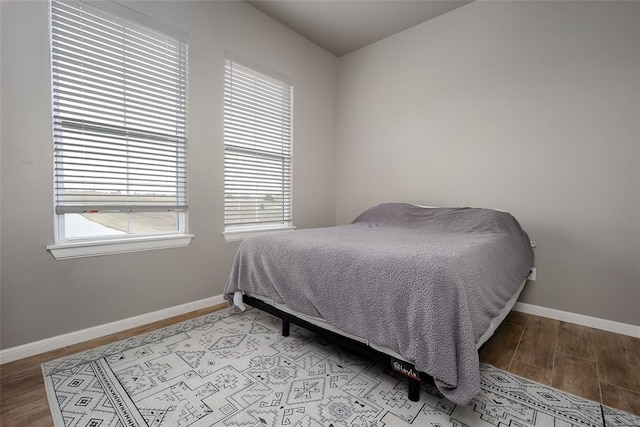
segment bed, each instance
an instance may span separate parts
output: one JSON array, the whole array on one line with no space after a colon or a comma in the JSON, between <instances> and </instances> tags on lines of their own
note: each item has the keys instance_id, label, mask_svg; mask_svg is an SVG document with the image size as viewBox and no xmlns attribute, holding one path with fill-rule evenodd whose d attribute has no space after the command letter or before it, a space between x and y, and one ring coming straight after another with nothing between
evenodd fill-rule
<instances>
[{"instance_id":1,"label":"bed","mask_svg":"<svg viewBox=\"0 0 640 427\"><path fill-rule=\"evenodd\" d=\"M225 290L227 301L242 308L245 301L303 326L314 325L391 357L393 368L410 377L409 398L416 399L416 383L423 373L430 376L442 394L455 403L465 404L479 392L479 365L477 348L487 340L514 304L533 265L533 253L528 236L514 217L503 211L474 208L434 208L398 203L388 203L369 208L348 225L286 232L249 238L240 245Z\"/></svg>"}]
</instances>

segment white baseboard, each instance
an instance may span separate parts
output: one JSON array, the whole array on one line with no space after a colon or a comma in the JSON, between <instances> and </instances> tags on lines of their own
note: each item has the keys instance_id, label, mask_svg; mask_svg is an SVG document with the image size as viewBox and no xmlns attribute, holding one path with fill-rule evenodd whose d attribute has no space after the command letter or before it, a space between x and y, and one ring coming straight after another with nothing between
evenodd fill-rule
<instances>
[{"instance_id":1,"label":"white baseboard","mask_svg":"<svg viewBox=\"0 0 640 427\"><path fill-rule=\"evenodd\" d=\"M222 294L215 296L152 312L117 321L57 336L34 342L10 348L4 350L0 350L0 364L6 363L75 344L151 323L157 321L216 305L226 302Z\"/></svg>"},{"instance_id":2,"label":"white baseboard","mask_svg":"<svg viewBox=\"0 0 640 427\"><path fill-rule=\"evenodd\" d=\"M535 305L517 302L514 306L513 310L529 314L531 314L594 328L638 338L640 338L640 326L636 326L608 320L588 316Z\"/></svg>"},{"instance_id":3,"label":"white baseboard","mask_svg":"<svg viewBox=\"0 0 640 427\"><path fill-rule=\"evenodd\" d=\"M193 311L205 308L225 302L223 295L217 295L212 297L117 321L73 332L10 348L0 351L0 364L2 364L97 338ZM585 326L630 336L640 338L640 326L636 326L554 309L518 302L514 305L513 310Z\"/></svg>"}]
</instances>

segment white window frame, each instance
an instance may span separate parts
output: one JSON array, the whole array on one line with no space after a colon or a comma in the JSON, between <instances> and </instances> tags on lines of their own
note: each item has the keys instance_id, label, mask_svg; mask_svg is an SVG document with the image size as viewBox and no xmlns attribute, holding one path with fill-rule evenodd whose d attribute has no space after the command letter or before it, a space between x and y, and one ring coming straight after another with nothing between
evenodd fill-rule
<instances>
[{"instance_id":1,"label":"white window frame","mask_svg":"<svg viewBox=\"0 0 640 427\"><path fill-rule=\"evenodd\" d=\"M65 227L65 216L67 207L58 201L57 191L54 187L55 200L54 205L59 212L54 213L54 232L55 244L46 246L56 259L64 259L172 248L186 247L194 236L188 233L188 213L186 201L186 182L180 187L176 187L183 198L175 201L181 205L167 206L166 210L177 212L177 230L172 232L147 234L128 234L122 235L90 237L79 239L66 238ZM186 44L188 40L188 34L136 11L112 1L76 0L67 0L63 2L51 1L51 13L53 13L53 3L94 11L104 18L113 17L113 21L128 27L142 28L143 34L154 32L180 43L184 47L183 56L185 66L179 74L183 80L184 99L183 120L186 127ZM165 207L160 206L141 208L127 203L127 206L99 207L100 211L129 213L134 212L146 212L165 210ZM179 176L186 180L186 158ZM50 70L53 74L53 50ZM184 140L186 143L186 128L184 128ZM55 28L52 17L51 29ZM54 172L54 186L57 179ZM185 147L183 156L187 156Z\"/></svg>"},{"instance_id":2,"label":"white window frame","mask_svg":"<svg viewBox=\"0 0 640 427\"><path fill-rule=\"evenodd\" d=\"M225 173L224 196L224 237L226 241L237 241L256 235L295 229L293 221L293 83L289 78L230 52L226 52L225 69L225 88L224 92L225 104L224 131ZM249 160L252 152L255 156L254 161L263 169L255 175L264 179L264 174L271 173L283 182L280 193L284 193L279 211L274 210L265 223L257 218L259 211L241 207L236 215L241 217L255 214L255 219L246 219L244 224L231 219L232 209L228 195L233 191L229 189L244 185L237 177L241 174L250 172L248 167L237 166L238 159L238 150L247 150L245 160ZM269 111L280 118L268 118L256 112L265 105L252 106L259 96L268 96L257 87L266 85L282 94L269 99L278 111ZM258 158L269 155L270 149L273 153L280 149L282 154L276 153L273 158L282 158L282 169L273 169L269 166L264 166ZM266 135L273 140L266 143L262 136L266 130L255 124L265 120L270 120L266 126L280 127L283 131ZM234 92L237 76L255 79L257 83L255 88L243 84ZM264 194L257 183L251 191L251 185L247 184L240 192L255 191L260 195ZM234 107L237 101L246 103L240 112ZM278 186L272 181L263 180L260 184ZM251 124L241 128L243 121ZM240 133L246 133L242 136L236 136Z\"/></svg>"}]
</instances>

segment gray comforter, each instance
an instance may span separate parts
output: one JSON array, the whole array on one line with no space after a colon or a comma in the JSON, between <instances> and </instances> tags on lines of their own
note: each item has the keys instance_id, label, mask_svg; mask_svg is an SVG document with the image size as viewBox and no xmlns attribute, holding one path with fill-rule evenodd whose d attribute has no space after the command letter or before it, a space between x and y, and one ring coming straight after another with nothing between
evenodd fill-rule
<instances>
[{"instance_id":1,"label":"gray comforter","mask_svg":"<svg viewBox=\"0 0 640 427\"><path fill-rule=\"evenodd\" d=\"M533 254L528 237L515 218L508 213L493 210L469 208L426 208L405 204L382 204L367 210L349 225L281 233L245 239L239 249L224 293L231 304L235 291L241 291L267 297L305 314L322 318L341 330L394 350L422 371L432 376L442 394L457 404L465 404L479 392L479 364L476 343L494 318L519 288L533 264Z\"/></svg>"}]
</instances>

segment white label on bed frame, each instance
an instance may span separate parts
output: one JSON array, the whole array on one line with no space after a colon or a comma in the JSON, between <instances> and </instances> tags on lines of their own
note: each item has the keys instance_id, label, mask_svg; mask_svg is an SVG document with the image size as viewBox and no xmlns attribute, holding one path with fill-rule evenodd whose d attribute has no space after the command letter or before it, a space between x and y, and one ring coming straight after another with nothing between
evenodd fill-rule
<instances>
[{"instance_id":1,"label":"white label on bed frame","mask_svg":"<svg viewBox=\"0 0 640 427\"><path fill-rule=\"evenodd\" d=\"M391 364L392 368L399 373L419 381L420 377L418 373L413 366L407 363L394 358L391 358Z\"/></svg>"}]
</instances>

